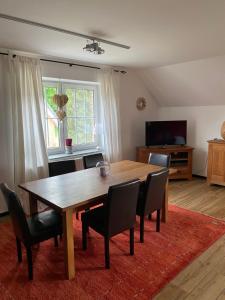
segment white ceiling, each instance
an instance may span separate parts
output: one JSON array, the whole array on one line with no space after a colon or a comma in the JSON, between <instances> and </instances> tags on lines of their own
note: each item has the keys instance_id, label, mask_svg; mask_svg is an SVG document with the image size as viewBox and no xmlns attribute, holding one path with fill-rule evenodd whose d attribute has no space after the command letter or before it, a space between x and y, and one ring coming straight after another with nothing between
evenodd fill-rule
<instances>
[{"instance_id":1,"label":"white ceiling","mask_svg":"<svg viewBox=\"0 0 225 300\"><path fill-rule=\"evenodd\" d=\"M107 45L102 45L106 51L105 55L97 56L84 53L82 49L86 41L83 39L10 21L0 19L0 48L10 48L25 51L95 63L101 63L115 65L136 67L161 66L225 54L225 36L224 32L225 24L225 0L76 0L47 0L43 1L31 0L0 0L0 13L7 14L40 22L85 34L93 34L93 32L100 32L99 37L131 46L130 50L122 49Z\"/></svg>"}]
</instances>

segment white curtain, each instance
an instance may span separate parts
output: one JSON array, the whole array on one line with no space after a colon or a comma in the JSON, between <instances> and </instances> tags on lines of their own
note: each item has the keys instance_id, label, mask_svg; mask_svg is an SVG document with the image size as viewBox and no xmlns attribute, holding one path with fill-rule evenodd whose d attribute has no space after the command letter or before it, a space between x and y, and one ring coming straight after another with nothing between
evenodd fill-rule
<instances>
[{"instance_id":1,"label":"white curtain","mask_svg":"<svg viewBox=\"0 0 225 300\"><path fill-rule=\"evenodd\" d=\"M100 93L102 116L103 120L104 146L105 155L107 160L113 162L121 160L122 155L121 152L121 139L120 114L119 104L120 96L120 74L112 69L103 69L99 70L98 76L98 80L100 84Z\"/></svg>"},{"instance_id":2,"label":"white curtain","mask_svg":"<svg viewBox=\"0 0 225 300\"><path fill-rule=\"evenodd\" d=\"M41 73L40 64L40 60L17 56L14 58L10 56L8 57L1 57L1 64L0 62L1 73L5 75L0 78L0 86L4 86L4 90L0 94L0 104L3 109L1 112L1 124L3 128L0 133L1 147L7 161L0 163L0 181L4 181L15 188L20 183L41 178L48 176L48 160L44 137L44 108L42 92Z\"/></svg>"}]
</instances>

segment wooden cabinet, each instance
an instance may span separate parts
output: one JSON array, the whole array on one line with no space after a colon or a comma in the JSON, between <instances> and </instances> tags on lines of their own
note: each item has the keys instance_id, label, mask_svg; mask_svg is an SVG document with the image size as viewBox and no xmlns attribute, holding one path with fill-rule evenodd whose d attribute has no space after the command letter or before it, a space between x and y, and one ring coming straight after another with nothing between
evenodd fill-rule
<instances>
[{"instance_id":1,"label":"wooden cabinet","mask_svg":"<svg viewBox=\"0 0 225 300\"><path fill-rule=\"evenodd\" d=\"M138 162L148 163L149 154L151 153L155 153L170 154L171 156L171 168L175 168L177 170L176 174L173 174L168 178L173 179L186 179L191 180L192 178L192 156L193 148L188 146L170 146L172 147L166 146L168 147L137 147L137 153L136 158Z\"/></svg>"},{"instance_id":2,"label":"wooden cabinet","mask_svg":"<svg viewBox=\"0 0 225 300\"><path fill-rule=\"evenodd\" d=\"M225 187L225 141L223 140L210 140L212 141L208 141L208 163L207 178L207 182L210 184L215 184L224 185Z\"/></svg>"}]
</instances>

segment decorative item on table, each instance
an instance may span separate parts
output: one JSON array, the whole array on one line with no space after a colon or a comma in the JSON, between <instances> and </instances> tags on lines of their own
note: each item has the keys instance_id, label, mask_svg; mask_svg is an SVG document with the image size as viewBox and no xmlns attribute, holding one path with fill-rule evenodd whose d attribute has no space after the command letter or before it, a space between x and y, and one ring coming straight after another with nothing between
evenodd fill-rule
<instances>
[{"instance_id":1,"label":"decorative item on table","mask_svg":"<svg viewBox=\"0 0 225 300\"><path fill-rule=\"evenodd\" d=\"M221 136L225 141L225 121L224 121L221 128Z\"/></svg>"},{"instance_id":2,"label":"decorative item on table","mask_svg":"<svg viewBox=\"0 0 225 300\"><path fill-rule=\"evenodd\" d=\"M72 138L69 138L65 139L65 153L68 154L72 154L73 153L72 148Z\"/></svg>"},{"instance_id":3,"label":"decorative item on table","mask_svg":"<svg viewBox=\"0 0 225 300\"><path fill-rule=\"evenodd\" d=\"M105 177L109 174L110 170L110 163L106 161L99 161L96 165L97 171L98 169L99 174L101 177Z\"/></svg>"},{"instance_id":4,"label":"decorative item on table","mask_svg":"<svg viewBox=\"0 0 225 300\"><path fill-rule=\"evenodd\" d=\"M53 102L58 106L58 110L57 110L56 114L60 121L62 121L66 116L66 112L65 112L63 107L67 104L68 100L68 96L63 94L61 95L55 94L53 97Z\"/></svg>"}]
</instances>

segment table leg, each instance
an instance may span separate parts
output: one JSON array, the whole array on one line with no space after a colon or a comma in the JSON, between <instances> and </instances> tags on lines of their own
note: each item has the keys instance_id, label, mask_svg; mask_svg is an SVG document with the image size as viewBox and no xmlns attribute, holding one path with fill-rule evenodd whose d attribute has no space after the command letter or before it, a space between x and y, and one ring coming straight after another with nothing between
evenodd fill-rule
<instances>
[{"instance_id":1,"label":"table leg","mask_svg":"<svg viewBox=\"0 0 225 300\"><path fill-rule=\"evenodd\" d=\"M162 220L165 224L168 220L168 184L169 180L168 179L166 185L165 189L165 193L163 206L162 213Z\"/></svg>"},{"instance_id":2,"label":"table leg","mask_svg":"<svg viewBox=\"0 0 225 300\"><path fill-rule=\"evenodd\" d=\"M64 248L64 252L65 268L66 278L70 280L74 278L75 276L75 268L74 251L74 247L73 228L73 209L68 209L70 210L66 210L63 214L63 228Z\"/></svg>"},{"instance_id":3,"label":"table leg","mask_svg":"<svg viewBox=\"0 0 225 300\"><path fill-rule=\"evenodd\" d=\"M37 197L36 197L31 193L29 193L29 204L30 214L31 216L37 213L38 211Z\"/></svg>"}]
</instances>

